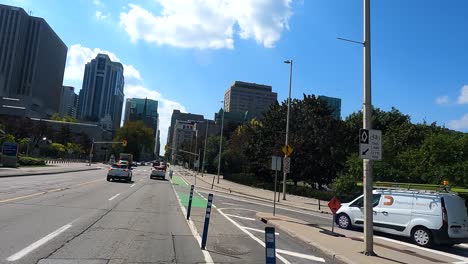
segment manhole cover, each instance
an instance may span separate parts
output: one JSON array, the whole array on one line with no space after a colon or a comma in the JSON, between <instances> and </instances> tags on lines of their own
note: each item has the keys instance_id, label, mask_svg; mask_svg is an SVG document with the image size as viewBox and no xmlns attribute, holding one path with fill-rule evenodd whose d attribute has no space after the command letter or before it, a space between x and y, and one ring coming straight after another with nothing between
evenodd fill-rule
<instances>
[{"instance_id":1,"label":"manhole cover","mask_svg":"<svg viewBox=\"0 0 468 264\"><path fill-rule=\"evenodd\" d=\"M229 255L244 255L250 252L249 248L243 246L235 245L223 245L215 244L213 248L214 248L215 251Z\"/></svg>"}]
</instances>

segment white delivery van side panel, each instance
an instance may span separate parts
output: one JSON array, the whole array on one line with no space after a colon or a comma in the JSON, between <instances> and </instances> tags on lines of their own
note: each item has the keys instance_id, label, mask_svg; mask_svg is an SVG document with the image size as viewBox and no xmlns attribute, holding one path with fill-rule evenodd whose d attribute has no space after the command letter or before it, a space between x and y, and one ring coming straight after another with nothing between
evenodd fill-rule
<instances>
[{"instance_id":1,"label":"white delivery van side panel","mask_svg":"<svg viewBox=\"0 0 468 264\"><path fill-rule=\"evenodd\" d=\"M429 229L437 230L441 228L443 224L442 217L442 209L440 196L437 194L415 193L412 213L411 230L414 226L421 225Z\"/></svg>"},{"instance_id":2,"label":"white delivery van side panel","mask_svg":"<svg viewBox=\"0 0 468 264\"><path fill-rule=\"evenodd\" d=\"M377 222L375 225L380 227L384 232L398 235L402 235L409 236L410 232L409 226L411 221L411 216L413 204L414 194L411 192L406 192L387 190L382 192L382 197L380 205L377 212Z\"/></svg>"},{"instance_id":3,"label":"white delivery van side panel","mask_svg":"<svg viewBox=\"0 0 468 264\"><path fill-rule=\"evenodd\" d=\"M465 206L464 200L460 197L452 193L448 193L443 195L447 212L448 224L448 234L450 238L468 238L468 221L467 210Z\"/></svg>"}]
</instances>

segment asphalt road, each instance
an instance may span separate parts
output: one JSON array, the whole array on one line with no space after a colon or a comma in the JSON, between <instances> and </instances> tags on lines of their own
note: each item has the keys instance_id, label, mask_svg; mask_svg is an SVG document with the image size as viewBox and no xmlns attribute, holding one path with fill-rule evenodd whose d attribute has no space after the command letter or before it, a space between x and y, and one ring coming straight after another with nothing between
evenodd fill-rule
<instances>
[{"instance_id":1,"label":"asphalt road","mask_svg":"<svg viewBox=\"0 0 468 264\"><path fill-rule=\"evenodd\" d=\"M0 186L0 263L31 263L50 264L61 263L70 264L107 263L111 264L124 263L228 263L265 263L264 230L266 225L254 217L257 212L271 212L272 208L270 203L214 192L213 208L209 229L206 250L200 250L200 238L203 228L208 191L199 189L195 194L190 222L185 219L189 187L182 179L176 177L171 181L149 180L150 167L137 167L133 172L133 183L106 182L106 169L94 171L24 177L2 178ZM277 231L276 241L277 255L277 263L336 263L333 259L285 234ZM331 216L286 207L279 205L276 212L322 226L331 224ZM452 253L466 255L466 248L454 248Z\"/></svg>"}]
</instances>

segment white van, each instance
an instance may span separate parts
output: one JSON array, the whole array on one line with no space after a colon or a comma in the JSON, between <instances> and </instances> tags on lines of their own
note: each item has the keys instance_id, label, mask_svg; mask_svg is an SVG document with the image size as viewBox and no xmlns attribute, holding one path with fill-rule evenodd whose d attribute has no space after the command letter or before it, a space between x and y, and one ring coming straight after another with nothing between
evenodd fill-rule
<instances>
[{"instance_id":1,"label":"white van","mask_svg":"<svg viewBox=\"0 0 468 264\"><path fill-rule=\"evenodd\" d=\"M445 244L450 245L468 242L468 221L467 210L463 199L454 193L448 192L421 191L413 190L377 189L373 191L373 216L374 230L391 234L409 237L418 245L425 247L429 247L434 244ZM364 223L364 199L362 195L349 203L344 203L337 212L336 221L337 225L344 229L348 229L354 226L362 227Z\"/></svg>"}]
</instances>

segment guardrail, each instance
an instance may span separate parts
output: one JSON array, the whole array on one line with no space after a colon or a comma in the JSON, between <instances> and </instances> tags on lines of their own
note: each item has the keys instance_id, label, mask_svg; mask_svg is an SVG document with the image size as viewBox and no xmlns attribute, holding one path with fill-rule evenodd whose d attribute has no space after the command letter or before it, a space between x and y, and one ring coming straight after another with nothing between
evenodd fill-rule
<instances>
[{"instance_id":1,"label":"guardrail","mask_svg":"<svg viewBox=\"0 0 468 264\"><path fill-rule=\"evenodd\" d=\"M80 163L87 163L88 161L84 159L46 159L45 161L47 165L52 164L63 164Z\"/></svg>"}]
</instances>

